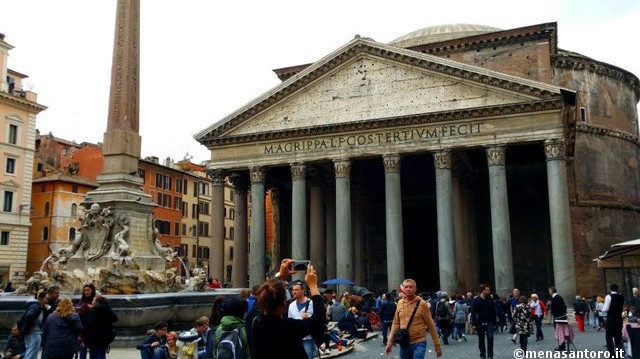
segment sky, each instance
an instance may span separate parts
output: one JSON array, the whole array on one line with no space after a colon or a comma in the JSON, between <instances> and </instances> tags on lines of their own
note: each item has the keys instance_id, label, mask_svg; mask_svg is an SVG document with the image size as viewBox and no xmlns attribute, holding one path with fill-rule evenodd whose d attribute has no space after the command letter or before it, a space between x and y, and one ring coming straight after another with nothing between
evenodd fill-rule
<instances>
[{"instance_id":1,"label":"sky","mask_svg":"<svg viewBox=\"0 0 640 359\"><path fill-rule=\"evenodd\" d=\"M495 0L404 1L354 0L296 1L141 0L140 81L140 134L142 138L141 157L156 156L162 159L169 157L176 161L187 158L196 163L210 159L209 151L192 138L194 134L219 121L237 109L280 83L273 69L314 62L350 41L357 34L385 44L409 32L430 26L459 23L479 24L508 29L550 22L558 22L558 46L622 68L640 77L637 36L640 32L640 0L541 0L537 1ZM0 33L5 33L5 41L16 47L10 51L8 67L29 76L23 88L38 93L38 102L49 107L37 116L37 127L41 133L79 142L102 142L107 120L115 19L116 0L0 0Z\"/></svg>"}]
</instances>

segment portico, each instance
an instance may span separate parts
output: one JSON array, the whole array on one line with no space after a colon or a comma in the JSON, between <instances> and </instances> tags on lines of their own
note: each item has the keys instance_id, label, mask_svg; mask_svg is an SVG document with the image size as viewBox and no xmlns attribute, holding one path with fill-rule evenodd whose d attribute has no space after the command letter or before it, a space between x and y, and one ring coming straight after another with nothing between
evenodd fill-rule
<instances>
[{"instance_id":1,"label":"portico","mask_svg":"<svg viewBox=\"0 0 640 359\"><path fill-rule=\"evenodd\" d=\"M250 177L251 209L249 285L259 284L265 277L265 251L277 261L286 256L312 260L323 276L348 278L373 289L396 289L407 276L417 280L421 289L463 290L474 289L478 282L490 282L502 295L510 292L516 278L525 277L512 253L553 254L553 263L541 263L538 287L554 280L567 293L575 293L575 269L562 258L572 258L566 178L563 173L567 121L565 113L574 94L557 87L363 39L357 38L305 69L226 118L194 136L212 151L210 168ZM265 192L273 188L279 193L273 205L280 207L281 226L277 253L265 246L264 220ZM533 269L526 267L527 278Z\"/></svg>"}]
</instances>

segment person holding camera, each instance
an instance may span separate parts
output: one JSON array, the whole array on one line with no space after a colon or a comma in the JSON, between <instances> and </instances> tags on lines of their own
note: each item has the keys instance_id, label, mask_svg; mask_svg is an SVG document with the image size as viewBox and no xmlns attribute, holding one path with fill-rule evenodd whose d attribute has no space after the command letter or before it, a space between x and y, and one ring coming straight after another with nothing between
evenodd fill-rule
<instances>
[{"instance_id":1,"label":"person holding camera","mask_svg":"<svg viewBox=\"0 0 640 359\"><path fill-rule=\"evenodd\" d=\"M404 279L403 286L404 297L399 300L385 351L388 356L391 353L393 344L396 343L400 345L400 359L419 358L424 358L426 350L426 332L427 328L433 340L437 358L442 356L442 349L438 337L436 328L429 308L427 304L423 299L416 295L417 290L415 281L411 279Z\"/></svg>"}]
</instances>

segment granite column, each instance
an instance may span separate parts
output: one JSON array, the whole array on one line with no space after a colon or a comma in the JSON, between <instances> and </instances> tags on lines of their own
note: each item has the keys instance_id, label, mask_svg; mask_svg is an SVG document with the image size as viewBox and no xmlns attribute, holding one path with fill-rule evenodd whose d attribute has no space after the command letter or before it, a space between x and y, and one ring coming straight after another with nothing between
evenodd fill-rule
<instances>
[{"instance_id":1,"label":"granite column","mask_svg":"<svg viewBox=\"0 0 640 359\"><path fill-rule=\"evenodd\" d=\"M249 263L250 267L249 274L249 286L252 287L265 281L265 273L266 269L265 252L266 241L265 230L265 169L262 167L254 167L250 169L251 185L251 200L252 208L251 223L250 246L250 256Z\"/></svg>"},{"instance_id":2,"label":"granite column","mask_svg":"<svg viewBox=\"0 0 640 359\"><path fill-rule=\"evenodd\" d=\"M401 176L400 172L401 164L401 157L397 154L389 154L383 156L384 169L385 173L385 212L386 234L387 272L387 288L390 290L401 285L404 279L404 247L403 234L402 211Z\"/></svg>"},{"instance_id":3,"label":"granite column","mask_svg":"<svg viewBox=\"0 0 640 359\"><path fill-rule=\"evenodd\" d=\"M455 245L455 232L453 211L452 170L452 154L450 150L446 150L433 153L434 159L436 183L436 193L437 215L439 268L440 289L452 294L457 288L457 269Z\"/></svg>"}]
</instances>

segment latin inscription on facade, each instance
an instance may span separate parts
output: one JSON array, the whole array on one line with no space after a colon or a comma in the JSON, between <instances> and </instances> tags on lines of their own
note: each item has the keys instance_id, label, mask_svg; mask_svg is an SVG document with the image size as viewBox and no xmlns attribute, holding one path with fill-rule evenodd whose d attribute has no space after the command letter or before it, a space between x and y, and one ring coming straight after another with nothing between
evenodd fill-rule
<instances>
[{"instance_id":1,"label":"latin inscription on facade","mask_svg":"<svg viewBox=\"0 0 640 359\"><path fill-rule=\"evenodd\" d=\"M273 154L294 153L298 152L364 146L391 144L398 144L417 141L425 141L437 139L445 137L466 136L482 133L484 123L466 123L468 124L446 125L420 128L416 129L397 130L374 133L362 134L354 134L342 136L293 141L274 144L264 145L264 155Z\"/></svg>"}]
</instances>

